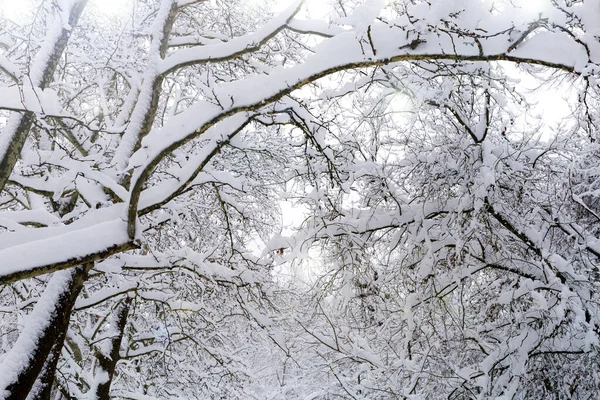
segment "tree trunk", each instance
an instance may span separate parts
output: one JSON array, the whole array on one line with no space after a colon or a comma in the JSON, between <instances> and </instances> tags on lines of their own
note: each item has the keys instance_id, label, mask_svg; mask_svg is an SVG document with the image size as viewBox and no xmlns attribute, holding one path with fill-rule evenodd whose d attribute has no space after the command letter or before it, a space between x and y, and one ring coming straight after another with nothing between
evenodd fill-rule
<instances>
[{"instance_id":1,"label":"tree trunk","mask_svg":"<svg viewBox=\"0 0 600 400\"><path fill-rule=\"evenodd\" d=\"M88 275L89 270L93 267L93 262L73 269L55 273L31 314L27 317L27 322L17 341L10 351L6 354L0 368L0 395L2 399L18 400L27 398L40 374L40 380L36 389L36 394L49 393L54 379L55 369L69 324L72 309ZM47 391L46 385L50 386Z\"/></svg>"},{"instance_id":2,"label":"tree trunk","mask_svg":"<svg viewBox=\"0 0 600 400\"><path fill-rule=\"evenodd\" d=\"M51 398L52 390L56 374L56 369L58 361L60 357L66 335L68 329L68 325L54 340L54 343L41 371L29 395L28 400L50 400Z\"/></svg>"},{"instance_id":3,"label":"tree trunk","mask_svg":"<svg viewBox=\"0 0 600 400\"><path fill-rule=\"evenodd\" d=\"M43 47L51 47L50 55L44 58L44 48L40 51L36 58L33 71L41 71L41 73L32 73L30 80L33 86L43 89L47 88L52 81L55 70L67 45L72 29L77 23L88 0L81 0L74 5L69 12L68 25L59 21L63 27L57 35L50 35L44 42ZM29 111L19 115L14 115L10 118L3 135L9 140L3 154L0 154L0 191L3 189L16 163L20 156L21 151L26 141L34 119L34 113Z\"/></svg>"},{"instance_id":4,"label":"tree trunk","mask_svg":"<svg viewBox=\"0 0 600 400\"><path fill-rule=\"evenodd\" d=\"M132 299L133 298L127 297L118 309L114 321L115 325L116 335L111 338L108 348L108 354L106 354L100 350L96 350L96 356L100 370L106 374L108 378L96 387L96 394L95 398L98 400L109 400L110 387L113 379L117 364L120 359L120 348L126 325Z\"/></svg>"}]
</instances>

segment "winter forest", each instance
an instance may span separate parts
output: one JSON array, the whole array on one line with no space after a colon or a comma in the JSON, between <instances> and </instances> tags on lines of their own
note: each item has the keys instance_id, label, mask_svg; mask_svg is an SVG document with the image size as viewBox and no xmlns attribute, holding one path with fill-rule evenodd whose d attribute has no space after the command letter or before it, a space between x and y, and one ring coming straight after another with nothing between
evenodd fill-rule
<instances>
[{"instance_id":1,"label":"winter forest","mask_svg":"<svg viewBox=\"0 0 600 400\"><path fill-rule=\"evenodd\" d=\"M0 399L254 399L259 400L412 399L598 399L600 385L600 0L0 0Z\"/></svg>"}]
</instances>

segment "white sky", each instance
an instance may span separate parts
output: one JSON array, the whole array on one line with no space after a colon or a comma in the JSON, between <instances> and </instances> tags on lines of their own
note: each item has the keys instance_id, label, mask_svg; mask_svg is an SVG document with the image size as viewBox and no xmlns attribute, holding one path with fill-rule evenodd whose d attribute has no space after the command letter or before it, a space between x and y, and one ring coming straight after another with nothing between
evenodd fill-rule
<instances>
[{"instance_id":1,"label":"white sky","mask_svg":"<svg viewBox=\"0 0 600 400\"><path fill-rule=\"evenodd\" d=\"M94 10L94 12L109 16L117 16L126 13L127 9L131 7L133 3L133 0L89 0L88 7ZM0 0L0 14L6 18L13 21L18 22L23 18L23 14L32 9L32 8L37 2L33 0Z\"/></svg>"},{"instance_id":2,"label":"white sky","mask_svg":"<svg viewBox=\"0 0 600 400\"><path fill-rule=\"evenodd\" d=\"M305 8L308 12L311 18L322 18L333 9L330 5L331 0L305 0ZM274 9L275 11L279 11L284 9L291 4L293 0L276 0L277 5ZM250 0L256 3L262 2L264 0Z\"/></svg>"},{"instance_id":3,"label":"white sky","mask_svg":"<svg viewBox=\"0 0 600 400\"><path fill-rule=\"evenodd\" d=\"M115 17L126 16L134 5L135 0L90 0L86 7L95 13L109 17ZM19 22L24 19L24 13L31 10L37 2L36 0L0 0L0 15L12 21ZM332 8L329 6L330 0L305 0L305 8L310 18L321 18L328 14ZM290 5L293 0L274 0L275 4L274 11L278 12L283 10ZM267 1L265 0L248 0L248 5L258 5Z\"/></svg>"}]
</instances>

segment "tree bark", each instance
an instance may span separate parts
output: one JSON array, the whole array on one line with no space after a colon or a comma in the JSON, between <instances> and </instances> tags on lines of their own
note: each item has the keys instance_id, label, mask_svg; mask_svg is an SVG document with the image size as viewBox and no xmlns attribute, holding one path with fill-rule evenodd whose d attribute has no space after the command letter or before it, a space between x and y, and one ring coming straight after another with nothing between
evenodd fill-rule
<instances>
[{"instance_id":1,"label":"tree bark","mask_svg":"<svg viewBox=\"0 0 600 400\"><path fill-rule=\"evenodd\" d=\"M165 0L160 9L169 6L162 22L157 19L156 23L163 24L159 35L154 35L150 50L156 52L156 56L151 54L153 58L146 74L135 106L131 116L132 121L139 121L128 126L116 151L112 161L122 168L126 167L129 159L133 153L140 149L142 140L150 131L155 120L160 98L160 94L165 75L154 71L157 62L165 58L168 48L169 38L179 10L177 3L171 0ZM119 182L123 186L128 188L131 182L131 171L123 175Z\"/></svg>"},{"instance_id":2,"label":"tree bark","mask_svg":"<svg viewBox=\"0 0 600 400\"><path fill-rule=\"evenodd\" d=\"M62 22L63 27L57 36L52 36L46 40L52 43L44 43L43 46L50 45L52 49L50 54L45 60L39 59L40 65L34 67L40 68L41 72L40 76L30 77L33 85L42 89L47 88L52 81L54 73L58 64L67 45L72 29L77 23L88 0L80 0L70 10L69 15L68 26ZM33 112L28 111L20 115L14 115L9 121L5 135L10 137L10 141L0 159L0 191L3 189L10 176L28 136L35 117Z\"/></svg>"},{"instance_id":3,"label":"tree bark","mask_svg":"<svg viewBox=\"0 0 600 400\"><path fill-rule=\"evenodd\" d=\"M3 399L12 400L23 400L27 398L39 376L40 380L35 395L49 394L54 379L56 366L68 327L72 309L94 263L89 263L71 270L58 272L53 276L45 291L29 316L27 324L12 349L6 355L0 370L4 370L5 376L0 376L0 395L4 395ZM45 385L49 385L48 392Z\"/></svg>"},{"instance_id":4,"label":"tree bark","mask_svg":"<svg viewBox=\"0 0 600 400\"><path fill-rule=\"evenodd\" d=\"M110 387L113 379L117 364L120 359L120 349L132 300L132 298L127 297L120 306L117 311L115 318L115 323L116 335L111 338L110 341L108 355L99 350L96 351L96 357L98 361L98 365L101 371L107 374L108 378L101 383L96 388L96 394L95 398L98 400L109 400Z\"/></svg>"},{"instance_id":5,"label":"tree bark","mask_svg":"<svg viewBox=\"0 0 600 400\"><path fill-rule=\"evenodd\" d=\"M55 339L49 355L28 397L29 400L50 400L51 398L53 386L56 374L56 367L61 354L68 327L65 328Z\"/></svg>"}]
</instances>

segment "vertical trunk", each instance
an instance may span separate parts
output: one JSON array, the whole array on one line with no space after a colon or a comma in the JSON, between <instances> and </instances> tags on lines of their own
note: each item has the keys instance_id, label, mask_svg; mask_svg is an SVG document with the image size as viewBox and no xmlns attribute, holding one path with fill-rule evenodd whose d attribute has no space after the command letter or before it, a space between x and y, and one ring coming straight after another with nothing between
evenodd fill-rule
<instances>
[{"instance_id":1,"label":"vertical trunk","mask_svg":"<svg viewBox=\"0 0 600 400\"><path fill-rule=\"evenodd\" d=\"M132 112L131 120L115 152L112 162L122 170L126 167L132 154L140 148L142 139L150 132L155 119L159 103L161 88L164 80L164 76L155 72L156 66L165 56L168 49L168 42L178 11L177 3L172 0L163 0L157 16L155 23L160 24L161 29L156 31L153 35L147 68L136 104ZM131 176L125 173L120 182L125 187L129 187Z\"/></svg>"},{"instance_id":2,"label":"vertical trunk","mask_svg":"<svg viewBox=\"0 0 600 400\"><path fill-rule=\"evenodd\" d=\"M96 400L109 400L109 395L111 384L113 379L117 364L120 359L120 349L132 300L132 298L127 297L117 310L114 321L115 335L111 338L105 353L100 350L96 351L96 357L98 361L99 372L104 374L108 377L95 388L96 392Z\"/></svg>"},{"instance_id":3,"label":"vertical trunk","mask_svg":"<svg viewBox=\"0 0 600 400\"><path fill-rule=\"evenodd\" d=\"M16 343L5 356L0 368L0 398L14 400L26 399L40 375L40 379L36 387L36 394L41 392L49 394L54 378L55 369L69 324L72 309L93 264L92 263L69 270L56 272L31 313L27 318L27 322ZM49 385L48 390L44 388Z\"/></svg>"},{"instance_id":4,"label":"vertical trunk","mask_svg":"<svg viewBox=\"0 0 600 400\"><path fill-rule=\"evenodd\" d=\"M29 395L28 400L50 400L55 377L55 373L58 361L60 357L68 326L54 339L54 343L43 367Z\"/></svg>"},{"instance_id":5,"label":"vertical trunk","mask_svg":"<svg viewBox=\"0 0 600 400\"><path fill-rule=\"evenodd\" d=\"M33 72L30 79L33 86L43 89L47 88L52 81L55 70L66 47L73 27L77 24L79 18L88 0L79 0L71 9L69 13L68 26L62 21L56 21L64 27L55 35L50 35L45 41L42 48L38 53L34 61L34 65L31 69ZM27 138L33 122L34 116L34 112L26 112L19 115L16 114L11 117L3 133L5 144L0 143L0 148L3 148L3 152L0 156L0 191L3 189L19 157Z\"/></svg>"}]
</instances>

